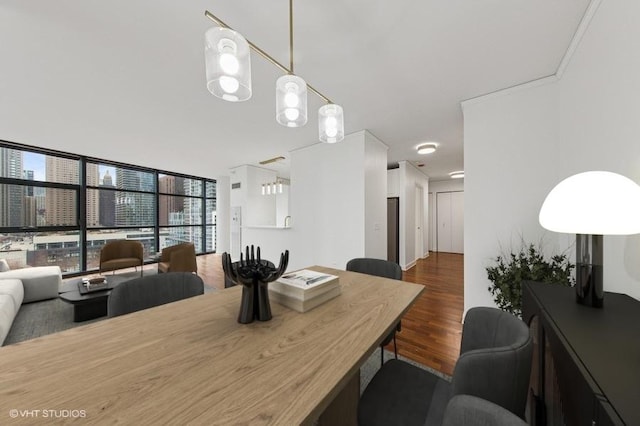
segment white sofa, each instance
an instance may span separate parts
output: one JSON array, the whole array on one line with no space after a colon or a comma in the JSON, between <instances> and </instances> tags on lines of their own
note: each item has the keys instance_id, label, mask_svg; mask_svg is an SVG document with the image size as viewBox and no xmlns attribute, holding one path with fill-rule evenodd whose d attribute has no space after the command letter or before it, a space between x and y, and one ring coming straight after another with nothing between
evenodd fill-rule
<instances>
[{"instance_id":1,"label":"white sofa","mask_svg":"<svg viewBox=\"0 0 640 426\"><path fill-rule=\"evenodd\" d=\"M57 266L49 266L45 267L36 267L12 270L4 272L0 272L0 346L2 345L19 310L21 304L36 301L54 298L58 298L58 291L62 281L60 268Z\"/></svg>"}]
</instances>

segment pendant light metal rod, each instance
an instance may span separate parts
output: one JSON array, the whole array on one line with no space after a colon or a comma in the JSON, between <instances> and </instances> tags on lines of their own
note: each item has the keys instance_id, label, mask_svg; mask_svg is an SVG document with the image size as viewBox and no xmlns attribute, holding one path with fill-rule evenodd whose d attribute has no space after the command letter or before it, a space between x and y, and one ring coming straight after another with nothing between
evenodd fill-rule
<instances>
[{"instance_id":1,"label":"pendant light metal rod","mask_svg":"<svg viewBox=\"0 0 640 426\"><path fill-rule=\"evenodd\" d=\"M289 22L290 44L290 68L292 75L294 71L293 50L293 46L294 42L293 35L293 0L289 0Z\"/></svg>"},{"instance_id":2,"label":"pendant light metal rod","mask_svg":"<svg viewBox=\"0 0 640 426\"><path fill-rule=\"evenodd\" d=\"M284 72L288 74L292 74L293 73L292 69L289 69L283 65L263 50L247 39L247 42L250 48ZM227 28L231 30L235 30L229 26L223 21L208 11L205 11L205 16L218 25L224 28ZM330 104L334 103L331 100L307 83L307 88L328 103Z\"/></svg>"}]
</instances>

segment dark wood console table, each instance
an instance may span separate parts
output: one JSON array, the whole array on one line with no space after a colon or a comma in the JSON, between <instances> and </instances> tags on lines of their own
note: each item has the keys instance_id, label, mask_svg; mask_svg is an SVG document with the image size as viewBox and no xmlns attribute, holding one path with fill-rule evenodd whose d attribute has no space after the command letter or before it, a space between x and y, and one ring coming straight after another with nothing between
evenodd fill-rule
<instances>
[{"instance_id":1,"label":"dark wood console table","mask_svg":"<svg viewBox=\"0 0 640 426\"><path fill-rule=\"evenodd\" d=\"M537 425L554 425L563 422L570 426L577 425L640 425L640 302L626 295L605 292L604 307L600 309L576 304L574 288L530 282L523 285L523 319L537 330L537 352L534 356L534 377L532 381L532 417Z\"/></svg>"}]
</instances>

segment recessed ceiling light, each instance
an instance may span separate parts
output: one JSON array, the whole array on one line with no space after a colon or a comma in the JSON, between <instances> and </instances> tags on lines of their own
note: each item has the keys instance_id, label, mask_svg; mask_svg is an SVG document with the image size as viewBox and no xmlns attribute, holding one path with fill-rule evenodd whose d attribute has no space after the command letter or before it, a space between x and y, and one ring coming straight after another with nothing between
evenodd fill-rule
<instances>
[{"instance_id":1,"label":"recessed ceiling light","mask_svg":"<svg viewBox=\"0 0 640 426\"><path fill-rule=\"evenodd\" d=\"M426 143L428 144L423 144L417 147L417 150L418 154L430 154L436 151L437 147L438 146L434 143Z\"/></svg>"},{"instance_id":2,"label":"recessed ceiling light","mask_svg":"<svg viewBox=\"0 0 640 426\"><path fill-rule=\"evenodd\" d=\"M456 179L464 178L464 171L456 171L449 173L451 179Z\"/></svg>"}]
</instances>

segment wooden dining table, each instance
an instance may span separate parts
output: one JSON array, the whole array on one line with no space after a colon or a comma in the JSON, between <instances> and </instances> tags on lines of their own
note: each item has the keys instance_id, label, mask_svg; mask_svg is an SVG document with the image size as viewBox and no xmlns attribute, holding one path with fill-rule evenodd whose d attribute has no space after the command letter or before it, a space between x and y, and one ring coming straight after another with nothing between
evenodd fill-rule
<instances>
[{"instance_id":1,"label":"wooden dining table","mask_svg":"<svg viewBox=\"0 0 640 426\"><path fill-rule=\"evenodd\" d=\"M237 319L242 288L234 287L83 326L0 348L0 424L201 424L205 425L320 424L355 424L359 391L359 369L424 289L422 285L316 266L307 269L338 275L343 290L339 296L303 314L274 303L270 304L273 316L270 321L239 324Z\"/></svg>"}]
</instances>

